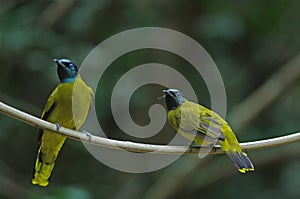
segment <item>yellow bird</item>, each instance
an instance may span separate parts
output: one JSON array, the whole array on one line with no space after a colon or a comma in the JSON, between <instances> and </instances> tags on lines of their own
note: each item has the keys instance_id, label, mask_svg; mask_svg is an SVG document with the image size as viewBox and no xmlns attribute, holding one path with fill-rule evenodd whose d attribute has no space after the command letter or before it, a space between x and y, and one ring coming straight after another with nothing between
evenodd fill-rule
<instances>
[{"instance_id":1,"label":"yellow bird","mask_svg":"<svg viewBox=\"0 0 300 199\"><path fill-rule=\"evenodd\" d=\"M198 104L191 102L184 98L184 97L180 91L176 89L168 89L163 91L165 95L165 99L168 111L168 119L173 128L180 134L187 139L199 145L204 146L215 145L213 144L219 143L222 149L229 157L238 170L242 173L245 173L247 171L253 171L254 167L252 163L245 152L241 148L237 139L234 133L231 128L225 120L216 113Z\"/></svg>"},{"instance_id":2,"label":"yellow bird","mask_svg":"<svg viewBox=\"0 0 300 199\"><path fill-rule=\"evenodd\" d=\"M42 119L56 124L58 128L62 126L69 129L78 130L83 124L87 116L93 100L93 92L91 88L87 86L78 73L78 69L74 63L67 59L55 59L57 66L57 71L60 82L51 94L47 101L42 114ZM32 184L36 184L44 187L48 185L51 174L55 164L55 161L67 137L47 130L39 129L39 142L40 144L33 174ZM76 100L76 109L72 111L72 104ZM75 89L73 89L74 85L74 81L76 84ZM76 115L73 114L73 111L76 111Z\"/></svg>"}]
</instances>

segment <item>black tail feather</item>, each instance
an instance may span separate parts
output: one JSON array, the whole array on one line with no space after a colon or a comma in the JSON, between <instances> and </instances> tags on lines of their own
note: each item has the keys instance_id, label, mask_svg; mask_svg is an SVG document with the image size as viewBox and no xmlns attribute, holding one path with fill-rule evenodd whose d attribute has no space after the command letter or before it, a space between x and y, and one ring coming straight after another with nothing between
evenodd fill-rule
<instances>
[{"instance_id":1,"label":"black tail feather","mask_svg":"<svg viewBox=\"0 0 300 199\"><path fill-rule=\"evenodd\" d=\"M234 152L230 151L226 153L230 158L236 167L241 173L245 173L247 171L253 171L254 169L254 167L252 163L245 152L241 151L237 152L239 151Z\"/></svg>"}]
</instances>

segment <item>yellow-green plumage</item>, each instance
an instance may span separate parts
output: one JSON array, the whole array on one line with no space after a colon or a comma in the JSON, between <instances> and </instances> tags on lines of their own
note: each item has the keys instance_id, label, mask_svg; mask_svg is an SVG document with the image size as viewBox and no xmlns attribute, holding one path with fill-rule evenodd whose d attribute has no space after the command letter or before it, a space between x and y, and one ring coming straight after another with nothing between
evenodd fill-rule
<instances>
[{"instance_id":1,"label":"yellow-green plumage","mask_svg":"<svg viewBox=\"0 0 300 199\"><path fill-rule=\"evenodd\" d=\"M69 82L63 82L59 84L51 94L47 101L42 114L42 119L49 121L49 122L58 124L63 127L71 129L78 130L83 124L88 114L93 98L93 93L90 87L87 86L80 76L76 74L76 81L75 79ZM40 146L38 151L38 155L36 160L32 183L37 184L41 186L47 186L49 182L49 178L54 167L55 161L67 137L63 135L57 134L50 131L44 130L40 130ZM77 113L72 112L72 106L76 108L73 110ZM74 88L74 83L77 85ZM75 102L77 104L72 105Z\"/></svg>"},{"instance_id":2,"label":"yellow-green plumage","mask_svg":"<svg viewBox=\"0 0 300 199\"><path fill-rule=\"evenodd\" d=\"M166 101L168 109L168 119L173 128L180 134L187 139L193 142L202 146L213 145L217 143L221 144L221 148L231 159L240 172L244 173L247 171L255 170L254 169L253 165L245 152L243 152L235 135L231 128L225 120L216 113L198 104L189 101L185 99L179 91L175 89L170 89L163 91L166 95Z\"/></svg>"}]
</instances>

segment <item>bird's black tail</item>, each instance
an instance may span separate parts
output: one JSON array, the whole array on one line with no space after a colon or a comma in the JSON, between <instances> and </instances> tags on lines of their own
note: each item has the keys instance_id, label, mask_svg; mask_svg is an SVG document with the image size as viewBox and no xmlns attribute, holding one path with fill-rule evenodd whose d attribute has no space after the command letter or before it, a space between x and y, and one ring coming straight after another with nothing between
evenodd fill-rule
<instances>
[{"instance_id":1,"label":"bird's black tail","mask_svg":"<svg viewBox=\"0 0 300 199\"><path fill-rule=\"evenodd\" d=\"M229 151L225 154L227 154L236 167L241 173L245 173L247 171L254 171L254 167L252 163L245 152L241 151Z\"/></svg>"}]
</instances>

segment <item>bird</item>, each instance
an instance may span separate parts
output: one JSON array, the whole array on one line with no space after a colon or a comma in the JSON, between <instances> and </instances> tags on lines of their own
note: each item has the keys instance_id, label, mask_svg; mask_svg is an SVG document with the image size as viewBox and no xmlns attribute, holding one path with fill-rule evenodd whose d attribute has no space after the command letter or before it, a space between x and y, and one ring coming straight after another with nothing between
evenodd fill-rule
<instances>
[{"instance_id":1,"label":"bird","mask_svg":"<svg viewBox=\"0 0 300 199\"><path fill-rule=\"evenodd\" d=\"M78 72L77 66L70 59L53 59L57 66L57 72L60 82L52 92L49 97L43 110L41 118L42 119L52 123L56 124L58 129L62 126L73 130L77 130L82 126L86 119L90 108L93 102L93 91L83 80ZM39 129L38 144L39 142L38 154L35 162L32 180L32 184L42 186L40 187L45 187L49 184L49 180L58 155L67 137L64 135L58 134L47 130ZM76 101L76 108L72 111L72 105L74 108L74 101ZM76 86L74 87L75 82L76 82ZM74 113L76 110L76 116Z\"/></svg>"},{"instance_id":2,"label":"bird","mask_svg":"<svg viewBox=\"0 0 300 199\"><path fill-rule=\"evenodd\" d=\"M220 116L215 112L203 106L196 103L190 101L185 98L181 92L177 89L165 89L163 91L166 105L168 113L167 114L168 120L172 127L181 135L192 143L203 146L213 146L218 143L221 147L221 148L227 155L231 160L240 173L245 173L248 171L254 171L254 167L253 164L246 153L241 147L233 131L227 122Z\"/></svg>"}]
</instances>

